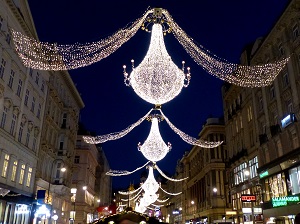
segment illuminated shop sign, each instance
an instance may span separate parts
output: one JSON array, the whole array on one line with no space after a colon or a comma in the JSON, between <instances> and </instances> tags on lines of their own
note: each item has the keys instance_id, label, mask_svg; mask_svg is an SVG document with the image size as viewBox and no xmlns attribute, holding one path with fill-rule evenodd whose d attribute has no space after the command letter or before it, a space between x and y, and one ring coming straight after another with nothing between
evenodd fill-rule
<instances>
[{"instance_id":1,"label":"illuminated shop sign","mask_svg":"<svg viewBox=\"0 0 300 224\"><path fill-rule=\"evenodd\" d=\"M294 114L290 114L288 115L281 120L281 122L282 128L288 127L287 126L295 121L295 116Z\"/></svg>"},{"instance_id":2,"label":"illuminated shop sign","mask_svg":"<svg viewBox=\"0 0 300 224\"><path fill-rule=\"evenodd\" d=\"M260 179L261 178L265 177L269 175L268 171L265 171L259 174Z\"/></svg>"},{"instance_id":3,"label":"illuminated shop sign","mask_svg":"<svg viewBox=\"0 0 300 224\"><path fill-rule=\"evenodd\" d=\"M256 196L254 195L242 195L241 197L241 201L244 202L249 202L256 201Z\"/></svg>"},{"instance_id":4,"label":"illuminated shop sign","mask_svg":"<svg viewBox=\"0 0 300 224\"><path fill-rule=\"evenodd\" d=\"M300 201L299 196L287 196L285 197L278 197L272 198L272 203L273 207L287 206L288 204L288 202L298 202Z\"/></svg>"},{"instance_id":5,"label":"illuminated shop sign","mask_svg":"<svg viewBox=\"0 0 300 224\"><path fill-rule=\"evenodd\" d=\"M256 207L253 208L253 213L256 214L262 214L262 208Z\"/></svg>"},{"instance_id":6,"label":"illuminated shop sign","mask_svg":"<svg viewBox=\"0 0 300 224\"><path fill-rule=\"evenodd\" d=\"M242 212L245 214L251 214L252 212L252 208L242 208Z\"/></svg>"}]
</instances>

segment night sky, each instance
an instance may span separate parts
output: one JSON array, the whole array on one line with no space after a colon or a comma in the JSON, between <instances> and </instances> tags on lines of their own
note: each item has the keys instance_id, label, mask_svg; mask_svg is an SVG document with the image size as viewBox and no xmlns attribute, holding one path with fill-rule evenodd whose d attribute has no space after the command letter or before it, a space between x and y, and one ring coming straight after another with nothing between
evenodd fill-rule
<instances>
[{"instance_id":1,"label":"night sky","mask_svg":"<svg viewBox=\"0 0 300 224\"><path fill-rule=\"evenodd\" d=\"M33 0L28 0L33 18L40 41L56 42L62 44L84 43L99 40L108 36L141 16L148 8L161 7L168 10L172 17L183 30L199 44L223 58L238 64L240 55L246 45L255 41L257 37L265 36L274 25L289 1L285 0L233 0L229 1L219 0L152 1L140 0L125 1L77 0L53 0L49 1ZM139 29L136 35L110 56L90 66L69 71L72 78L85 104L85 108L81 112L80 120L87 129L101 135L122 130L145 115L153 106L137 96L131 87L125 87L123 80L123 64L128 66L127 72L131 72L130 67L130 60L134 58L136 66L141 62L149 46L150 34ZM186 66L191 67L192 77L190 85L182 90L181 94L171 101L162 106L163 112L177 128L193 137L197 137L203 125L208 117L223 117L223 108L221 94L222 81L208 74L192 60L172 34L168 34L165 38L166 47L174 62L181 68L181 61L186 60ZM132 171L148 162L137 149L138 142L144 142L149 133L151 123L145 121L124 137L118 140L107 142L102 145L108 159L111 169ZM172 142L172 149L162 161L156 163L165 173L174 174L177 160L182 158L185 151L189 150L193 147L186 143L170 129L166 122L160 122L160 129L164 142ZM113 187L126 187L131 183L138 183L140 174L143 170L130 175L122 177L113 177Z\"/></svg>"}]
</instances>

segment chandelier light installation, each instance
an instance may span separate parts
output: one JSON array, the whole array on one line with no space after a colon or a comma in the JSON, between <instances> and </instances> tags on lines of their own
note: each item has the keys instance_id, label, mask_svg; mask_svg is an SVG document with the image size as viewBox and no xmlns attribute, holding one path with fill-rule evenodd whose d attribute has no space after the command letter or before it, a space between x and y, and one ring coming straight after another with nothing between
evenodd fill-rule
<instances>
[{"instance_id":1,"label":"chandelier light installation","mask_svg":"<svg viewBox=\"0 0 300 224\"><path fill-rule=\"evenodd\" d=\"M184 63L181 70L175 65L167 51L164 43L163 34L163 29L162 24L154 23L152 27L150 46L146 55L140 64L135 68L132 59L132 71L130 75L126 72L126 67L124 64L124 81L127 86L132 86L132 87L136 94L146 101L155 105L160 105L170 101L180 93L183 87L187 87L190 81L191 76L189 66L187 69L187 74L184 74Z\"/></svg>"},{"instance_id":2,"label":"chandelier light installation","mask_svg":"<svg viewBox=\"0 0 300 224\"><path fill-rule=\"evenodd\" d=\"M142 153L145 158L150 161L155 162L162 160L170 150L171 149L171 145L170 143L166 144L165 143L161 137L158 125L159 117L155 115L148 119L150 119L152 123L149 135L148 136L144 143L144 144L141 145L141 143L138 144L138 148Z\"/></svg>"},{"instance_id":3,"label":"chandelier light installation","mask_svg":"<svg viewBox=\"0 0 300 224\"><path fill-rule=\"evenodd\" d=\"M192 38L188 36L182 28L176 23L167 10L159 8L155 8L147 11L137 20L114 33L113 35L95 42L87 43L79 43L63 45L64 44L41 42L31 37L29 37L11 28L10 28L16 50L24 65L31 68L41 70L70 70L90 65L107 57L114 52L136 34L139 28L145 29L144 22L154 22L154 30L159 29L159 23L166 23L170 27L167 32L172 32L175 37L194 61L210 74L216 77L232 84L244 87L263 87L271 84L279 73L288 62L289 57L270 63L246 66L228 62L228 61L219 57L206 49L201 45L196 44ZM173 90L175 95L179 88L178 86ZM176 84L179 85L179 80Z\"/></svg>"}]
</instances>

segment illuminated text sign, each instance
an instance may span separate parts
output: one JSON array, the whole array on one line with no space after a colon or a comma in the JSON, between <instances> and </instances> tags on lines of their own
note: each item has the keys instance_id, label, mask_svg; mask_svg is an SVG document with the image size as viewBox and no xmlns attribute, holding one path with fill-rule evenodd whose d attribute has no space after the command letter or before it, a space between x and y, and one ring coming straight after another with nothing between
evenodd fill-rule
<instances>
[{"instance_id":1,"label":"illuminated text sign","mask_svg":"<svg viewBox=\"0 0 300 224\"><path fill-rule=\"evenodd\" d=\"M284 197L278 197L272 198L272 203L273 207L277 207L284 206L288 205L288 202L298 202L300 201L299 196L288 196Z\"/></svg>"},{"instance_id":2,"label":"illuminated text sign","mask_svg":"<svg viewBox=\"0 0 300 224\"><path fill-rule=\"evenodd\" d=\"M256 201L256 196L254 195L242 195L241 198L242 203L243 202L247 202Z\"/></svg>"}]
</instances>

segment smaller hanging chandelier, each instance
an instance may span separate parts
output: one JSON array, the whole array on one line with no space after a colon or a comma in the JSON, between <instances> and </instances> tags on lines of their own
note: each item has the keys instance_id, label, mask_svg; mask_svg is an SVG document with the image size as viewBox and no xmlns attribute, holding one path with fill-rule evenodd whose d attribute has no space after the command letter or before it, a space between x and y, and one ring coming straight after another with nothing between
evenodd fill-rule
<instances>
[{"instance_id":1,"label":"smaller hanging chandelier","mask_svg":"<svg viewBox=\"0 0 300 224\"><path fill-rule=\"evenodd\" d=\"M150 161L155 162L162 160L170 150L171 149L171 145L170 143L166 144L165 143L161 137L159 129L158 124L160 117L159 115L148 116L152 123L149 135L143 145L142 146L140 142L138 145L138 148L142 153L146 159Z\"/></svg>"},{"instance_id":2,"label":"smaller hanging chandelier","mask_svg":"<svg viewBox=\"0 0 300 224\"><path fill-rule=\"evenodd\" d=\"M145 182L141 185L142 189L146 192L145 193L152 195L156 194L156 193L160 187L159 183L155 180L153 171L153 167L151 166L149 166L148 169L149 169L149 173L147 178Z\"/></svg>"}]
</instances>

